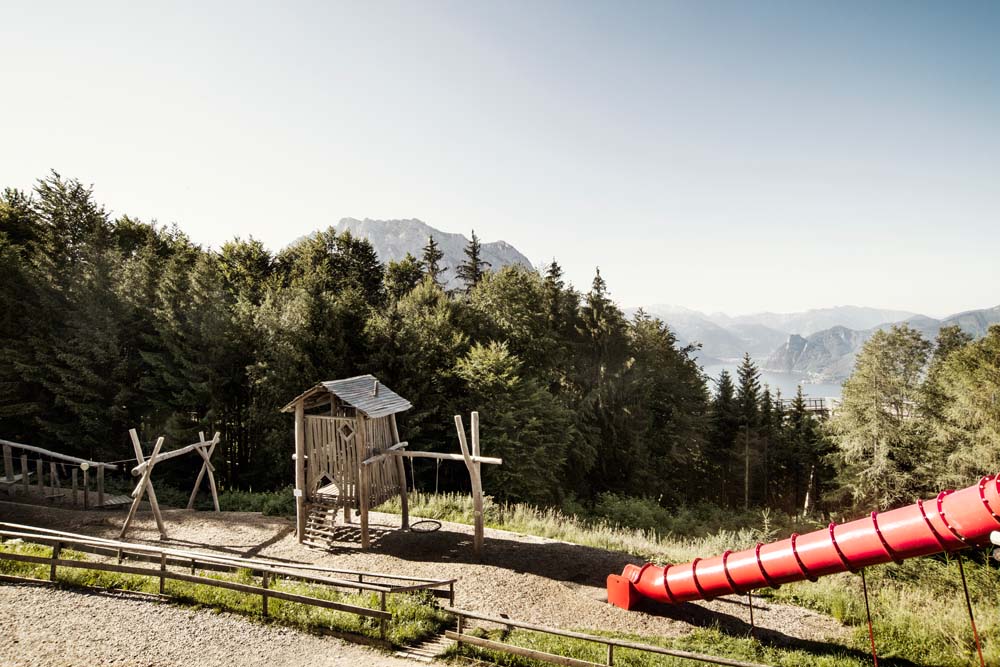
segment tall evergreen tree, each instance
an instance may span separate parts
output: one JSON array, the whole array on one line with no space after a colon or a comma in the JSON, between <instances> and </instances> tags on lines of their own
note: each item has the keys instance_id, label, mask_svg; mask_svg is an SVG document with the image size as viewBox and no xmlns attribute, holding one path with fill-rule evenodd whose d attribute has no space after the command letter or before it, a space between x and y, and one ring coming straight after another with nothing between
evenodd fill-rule
<instances>
[{"instance_id":1,"label":"tall evergreen tree","mask_svg":"<svg viewBox=\"0 0 1000 667\"><path fill-rule=\"evenodd\" d=\"M481 254L481 244L474 230L472 230L471 239L464 249L465 259L456 269L457 277L463 281L466 293L469 293L482 279L486 269L490 267L490 263L482 259Z\"/></svg>"},{"instance_id":2,"label":"tall evergreen tree","mask_svg":"<svg viewBox=\"0 0 1000 667\"><path fill-rule=\"evenodd\" d=\"M734 500L728 492L737 481L734 471L735 446L740 424L734 384L729 370L722 370L716 382L716 389L710 411L709 446L706 453L706 461L709 474L715 477L720 486L724 489L722 502L730 503Z\"/></svg>"},{"instance_id":3,"label":"tall evergreen tree","mask_svg":"<svg viewBox=\"0 0 1000 667\"><path fill-rule=\"evenodd\" d=\"M760 389L760 374L749 353L745 353L742 361L737 370L738 382L736 401L741 431L741 437L743 446L744 472L743 484L744 488L744 509L749 508L751 495L751 442L756 439L756 430L760 415L759 401Z\"/></svg>"},{"instance_id":4,"label":"tall evergreen tree","mask_svg":"<svg viewBox=\"0 0 1000 667\"><path fill-rule=\"evenodd\" d=\"M433 236L429 236L427 244L422 249L421 264L423 269L424 275L430 277L434 284L439 287L443 287L444 282L441 278L446 270L440 263L444 256Z\"/></svg>"}]
</instances>

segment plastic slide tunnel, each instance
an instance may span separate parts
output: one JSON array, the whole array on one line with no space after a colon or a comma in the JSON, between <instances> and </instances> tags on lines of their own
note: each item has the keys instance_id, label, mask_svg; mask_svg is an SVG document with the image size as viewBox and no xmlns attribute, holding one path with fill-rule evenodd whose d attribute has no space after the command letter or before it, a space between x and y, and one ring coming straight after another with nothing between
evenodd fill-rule
<instances>
[{"instance_id":1,"label":"plastic slide tunnel","mask_svg":"<svg viewBox=\"0 0 1000 667\"><path fill-rule=\"evenodd\" d=\"M648 563L642 566L627 565L621 575L609 575L607 580L608 602L629 610L643 597L672 604L733 594L744 594L749 591L846 571L857 571L867 566L988 544L991 532L1000 528L1000 476L983 477L978 484L958 491L943 491L936 498L882 513L873 512L867 517L839 525L831 523L828 528L736 552L725 551L721 556L661 567Z\"/></svg>"}]
</instances>

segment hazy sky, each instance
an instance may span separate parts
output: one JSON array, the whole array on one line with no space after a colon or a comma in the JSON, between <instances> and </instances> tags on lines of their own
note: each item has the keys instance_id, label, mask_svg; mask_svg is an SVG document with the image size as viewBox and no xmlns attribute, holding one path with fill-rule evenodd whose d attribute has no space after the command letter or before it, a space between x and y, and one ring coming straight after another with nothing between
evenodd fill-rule
<instances>
[{"instance_id":1,"label":"hazy sky","mask_svg":"<svg viewBox=\"0 0 1000 667\"><path fill-rule=\"evenodd\" d=\"M152 3L43 2L0 3L0 186L28 187L51 168L94 185L97 198L116 212L177 224L197 242L215 246L235 236L255 236L274 249L343 217L419 218L441 229L509 241L538 263L556 256L576 286L586 288L599 264L615 298L627 305L665 303L737 313L853 303L942 314L1000 303L1000 2L689 2L685 3L473 2L242 3L141 6Z\"/></svg>"}]
</instances>

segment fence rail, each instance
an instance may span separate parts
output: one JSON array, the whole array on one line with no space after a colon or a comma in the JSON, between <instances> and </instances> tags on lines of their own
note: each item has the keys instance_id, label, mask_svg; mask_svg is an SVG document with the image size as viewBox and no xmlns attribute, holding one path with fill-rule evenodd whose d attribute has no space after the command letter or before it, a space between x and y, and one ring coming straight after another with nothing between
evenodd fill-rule
<instances>
[{"instance_id":1,"label":"fence rail","mask_svg":"<svg viewBox=\"0 0 1000 667\"><path fill-rule=\"evenodd\" d=\"M758 663L754 663L650 645L629 641L564 630L506 618L497 617L452 607L446 610L458 617L457 632L447 630L446 637L457 642L521 656L555 664L573 667L606 667L614 665L614 649L619 648L669 656L704 663L734 667L769 667ZM512 628L518 628L546 634L601 644L606 647L606 662L593 662L567 656L558 655L470 635L464 632L464 619L474 619Z\"/></svg>"},{"instance_id":2,"label":"fence rail","mask_svg":"<svg viewBox=\"0 0 1000 667\"><path fill-rule=\"evenodd\" d=\"M268 599L276 599L346 612L377 619L380 625L380 638L385 639L386 623L393 615L386 610L386 594L428 590L439 597L446 596L454 603L454 579L418 579L386 574L350 571L358 577L357 581L297 571L300 567L312 571L319 569L326 574L337 574L332 568L324 569L300 563L279 563L256 559L245 559L117 541L18 524L0 523L0 540L13 539L52 547L52 555L48 557L0 551L0 560L50 565L49 581L55 581L58 567L62 567L131 574L159 579L159 590L162 595L166 580L176 580L262 596L262 613L268 616ZM281 591L270 587L279 578L320 584L336 589L347 589L377 593L380 598L380 608L376 609ZM245 569L261 578L261 585L256 585L218 579L195 574L197 569L233 572ZM60 558L61 551L68 547L84 552L117 557L118 563ZM123 564L122 560L126 558L157 563L156 569ZM372 578L410 581L406 586L373 582ZM190 574L168 569L169 565L190 568Z\"/></svg>"},{"instance_id":3,"label":"fence rail","mask_svg":"<svg viewBox=\"0 0 1000 667\"><path fill-rule=\"evenodd\" d=\"M38 493L47 500L61 499L69 495L74 506L78 504L79 473L82 473L83 507L90 508L90 474L94 471L98 507L104 507L106 503L104 487L105 470L116 471L120 468L114 464L88 460L0 438L3 456L3 475L0 479L0 487L6 488L8 495L13 495L19 488L25 496L30 494L32 486L37 487ZM14 468L14 450L19 450L20 474ZM119 504L122 497L112 497L107 504ZM29 464L29 453L35 455L33 471ZM33 485L30 480L32 475L36 477ZM48 486L44 483L48 473ZM59 472L62 468L62 480ZM69 486L63 485L64 480Z\"/></svg>"}]
</instances>

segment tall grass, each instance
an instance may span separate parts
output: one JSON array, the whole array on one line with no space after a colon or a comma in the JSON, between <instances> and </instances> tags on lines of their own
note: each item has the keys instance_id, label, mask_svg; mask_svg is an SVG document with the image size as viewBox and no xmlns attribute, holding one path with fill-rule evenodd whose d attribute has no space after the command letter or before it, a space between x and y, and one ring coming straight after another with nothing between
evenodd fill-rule
<instances>
[{"instance_id":1,"label":"tall grass","mask_svg":"<svg viewBox=\"0 0 1000 667\"><path fill-rule=\"evenodd\" d=\"M489 527L599 548L626 552L655 562L679 562L716 550L744 548L772 539L777 532L773 516L766 512L725 513L717 508L705 505L683 508L672 513L648 500L603 496L595 510L586 515L568 514L557 508L495 502L489 497L484 497L484 523ZM471 497L461 494L430 494L417 491L408 497L411 514L426 518L470 524L474 521ZM393 499L378 508L379 512L400 512L398 499ZM640 521L627 522L629 516L638 516ZM651 518L662 519L662 524L658 525Z\"/></svg>"},{"instance_id":2,"label":"tall grass","mask_svg":"<svg viewBox=\"0 0 1000 667\"><path fill-rule=\"evenodd\" d=\"M592 509L577 514L519 504L498 504L487 498L485 506L485 523L491 527L626 553L658 563L677 563L739 549L818 527L794 518L759 512L727 513L716 508L700 506L679 509L672 513L650 501L605 497ZM878 651L887 664L937 665L944 667L978 664L962 586L955 560L942 556L912 559L902 563L870 567L866 571ZM805 664L856 665L858 655L870 650L861 580L858 574L846 573L783 586L779 590L763 589L760 594L777 602L794 604L828 614L854 629L844 654L815 655L799 663L767 658L775 664ZM964 562L971 597L987 664L1000 665L1000 571L981 553L971 553ZM472 501L465 495L413 493L409 501L412 514L462 523L472 523ZM742 655L743 648L712 639L715 654ZM690 635L693 641L710 636L699 630ZM399 510L392 501L384 506L385 511Z\"/></svg>"}]
</instances>

